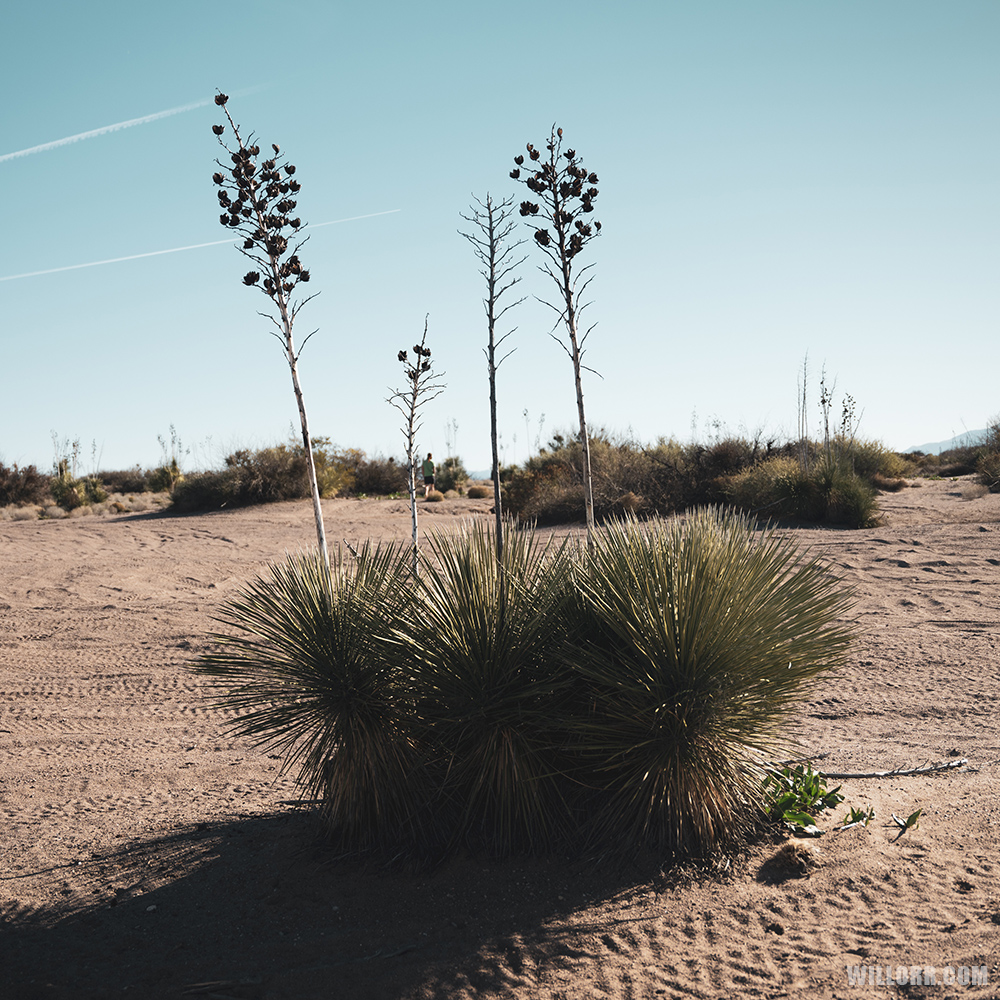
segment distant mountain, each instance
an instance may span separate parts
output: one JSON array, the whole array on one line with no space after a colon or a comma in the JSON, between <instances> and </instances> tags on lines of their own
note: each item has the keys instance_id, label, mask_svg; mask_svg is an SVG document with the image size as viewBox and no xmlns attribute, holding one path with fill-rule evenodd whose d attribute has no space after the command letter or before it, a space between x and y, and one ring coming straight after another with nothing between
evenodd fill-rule
<instances>
[{"instance_id":1,"label":"distant mountain","mask_svg":"<svg viewBox=\"0 0 1000 1000\"><path fill-rule=\"evenodd\" d=\"M984 440L988 432L986 428L977 430L966 431L947 440L916 445L906 449L906 453L918 451L928 454L936 454L953 449L978 444Z\"/></svg>"}]
</instances>

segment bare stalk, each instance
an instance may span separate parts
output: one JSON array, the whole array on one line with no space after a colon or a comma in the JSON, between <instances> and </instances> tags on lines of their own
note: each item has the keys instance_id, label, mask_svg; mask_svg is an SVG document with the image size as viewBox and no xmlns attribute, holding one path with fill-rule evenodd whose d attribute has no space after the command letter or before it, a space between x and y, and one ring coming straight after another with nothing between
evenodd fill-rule
<instances>
[{"instance_id":1,"label":"bare stalk","mask_svg":"<svg viewBox=\"0 0 1000 1000\"><path fill-rule=\"evenodd\" d=\"M500 306L500 298L521 280L512 273L526 258L515 259L516 251L525 241L509 242L517 226L512 220L513 196L496 203L488 192L484 202L476 198L471 215L460 216L474 227L473 233L460 233L470 243L481 266L480 272L486 280L487 294L483 301L488 325L488 342L486 352L489 378L492 458L496 535L496 552L501 581L501 591L506 590L503 575L503 525L497 421L496 378L497 368L513 351L498 357L498 350L513 330L496 337L497 324L507 311L524 302L523 298Z\"/></svg>"},{"instance_id":2,"label":"bare stalk","mask_svg":"<svg viewBox=\"0 0 1000 1000\"><path fill-rule=\"evenodd\" d=\"M429 322L425 316L424 332L420 343L413 346L414 360L410 362L407 350L399 350L397 358L402 363L409 386L404 390L398 389L392 390L388 402L403 414L406 421L402 428L406 445L408 480L412 525L412 570L415 579L419 577L418 519L415 480L417 460L416 436L423 423L418 413L425 404L438 396L446 388L439 375L431 370L431 350L425 346Z\"/></svg>"},{"instance_id":3,"label":"bare stalk","mask_svg":"<svg viewBox=\"0 0 1000 1000\"><path fill-rule=\"evenodd\" d=\"M219 222L244 239L239 251L260 267L264 274L252 269L242 279L246 286L259 288L270 300L276 313L259 313L274 324L276 331L271 331L281 344L290 370L300 421L312 496L318 543L328 570L330 563L307 415L298 372L298 363L302 349L312 333L307 336L297 350L292 332L297 313L314 295L297 302L293 294L299 283L310 281L309 271L303 268L297 253L309 237L298 240L292 247L288 236L296 237L304 227L300 219L289 217L297 202L288 195L297 193L301 185L293 178L296 168L282 157L278 145L272 144L273 156L258 163L261 148L254 143L253 132L244 140L226 105L229 97L220 93L215 98L215 104L223 109L237 143L233 149L222 139L226 126L216 125L212 129L219 142L230 155L231 164L215 161L222 171L213 175L222 212Z\"/></svg>"}]
</instances>

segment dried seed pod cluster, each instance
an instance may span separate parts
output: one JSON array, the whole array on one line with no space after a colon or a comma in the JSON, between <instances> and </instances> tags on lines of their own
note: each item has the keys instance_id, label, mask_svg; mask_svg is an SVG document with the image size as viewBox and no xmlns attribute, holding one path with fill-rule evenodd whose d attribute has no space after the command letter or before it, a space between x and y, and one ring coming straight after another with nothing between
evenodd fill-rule
<instances>
[{"instance_id":1,"label":"dried seed pod cluster","mask_svg":"<svg viewBox=\"0 0 1000 1000\"><path fill-rule=\"evenodd\" d=\"M415 383L419 380L421 373L429 372L431 364L430 360L431 350L421 344L415 344L412 349L417 358L411 364L407 350L399 350L397 359L404 364L404 370L407 377L411 382Z\"/></svg>"},{"instance_id":2,"label":"dried seed pod cluster","mask_svg":"<svg viewBox=\"0 0 1000 1000\"><path fill-rule=\"evenodd\" d=\"M220 93L215 98L215 104L223 109L236 142L232 148L223 137L226 131L225 125L213 125L213 132L229 155L229 163L215 162L221 169L213 174L221 213L219 219L222 225L237 232L243 239L242 252L260 266L265 275L261 281L261 270L250 270L242 278L244 285L259 288L273 300L286 300L299 282L309 282L310 274L302 265L298 253L304 239L292 246L291 241L303 225L300 218L290 216L296 207L295 196L302 185L292 178L297 168L282 158L279 146L272 143L273 154L260 161L261 147L254 143L252 133L245 141L226 107L228 96Z\"/></svg>"},{"instance_id":3,"label":"dried seed pod cluster","mask_svg":"<svg viewBox=\"0 0 1000 1000\"><path fill-rule=\"evenodd\" d=\"M510 177L525 184L529 190L540 197L542 204L526 200L520 203L519 211L522 217L539 216L552 226L554 233L544 226L537 228L534 233L536 243L554 255L570 260L580 252L588 242L600 234L601 222L586 222L582 217L595 211L593 203L599 193L597 174L584 168L574 148L562 151L562 128L554 129L546 146L547 158L543 160L541 151L529 143L526 148L529 160L539 165L522 177L521 167L525 164L524 154L514 157L515 167L510 173Z\"/></svg>"}]
</instances>

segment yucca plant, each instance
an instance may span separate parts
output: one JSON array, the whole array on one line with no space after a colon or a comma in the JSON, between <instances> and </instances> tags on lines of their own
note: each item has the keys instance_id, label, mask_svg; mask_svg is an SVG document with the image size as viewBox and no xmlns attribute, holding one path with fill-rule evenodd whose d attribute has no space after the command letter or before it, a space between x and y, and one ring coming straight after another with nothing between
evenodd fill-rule
<instances>
[{"instance_id":1,"label":"yucca plant","mask_svg":"<svg viewBox=\"0 0 1000 1000\"><path fill-rule=\"evenodd\" d=\"M506 529L502 561L498 562L493 529L477 521L456 532L433 535L422 581L419 608L398 631L400 666L408 672L416 697L422 741L432 747L440 783L435 812L451 832L450 843L482 846L496 854L550 850L565 833L569 815L562 792L567 761L552 723L557 704L566 696L572 677L550 653L559 642L565 618L559 610L567 595L568 565L564 547L541 543L532 531Z\"/></svg>"},{"instance_id":2,"label":"yucca plant","mask_svg":"<svg viewBox=\"0 0 1000 1000\"><path fill-rule=\"evenodd\" d=\"M756 533L747 517L710 508L670 522L619 521L600 534L577 579L585 641L576 641L567 664L587 681L588 705L572 723L594 788L592 836L606 844L702 851L740 834L758 811L765 768L795 743L786 721L817 674L842 662L852 631L843 618L851 603L850 592L819 563L800 556L791 543L770 532Z\"/></svg>"},{"instance_id":3,"label":"yucca plant","mask_svg":"<svg viewBox=\"0 0 1000 1000\"><path fill-rule=\"evenodd\" d=\"M365 545L347 562L338 550L328 571L321 552L289 556L223 606L217 618L229 630L212 635L217 649L196 661L195 670L216 680L218 704L237 713L229 730L285 755L285 766L295 768L309 795L321 801L321 811L329 826L347 847L365 849L397 841L418 842L422 811L431 795L423 781L422 750L413 736L411 697L392 657L386 655L386 639L391 629L410 612L412 601L406 551L400 547Z\"/></svg>"}]
</instances>

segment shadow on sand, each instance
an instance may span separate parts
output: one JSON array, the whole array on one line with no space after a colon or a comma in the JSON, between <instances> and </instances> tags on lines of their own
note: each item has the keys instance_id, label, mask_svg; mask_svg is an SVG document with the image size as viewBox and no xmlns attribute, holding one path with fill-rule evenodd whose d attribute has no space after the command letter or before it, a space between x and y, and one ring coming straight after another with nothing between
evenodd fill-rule
<instances>
[{"instance_id":1,"label":"shadow on sand","mask_svg":"<svg viewBox=\"0 0 1000 1000\"><path fill-rule=\"evenodd\" d=\"M48 872L2 876L0 911L0 967L7 997L18 1000L193 996L252 1000L333 997L379 1000L401 997L442 998L528 990L541 977L588 958L587 938L608 930L608 916L595 920L602 903L613 900L619 913L632 895L667 888L667 877L653 858L611 867L561 859L454 859L430 871L335 858L313 815L298 812L200 826L137 843ZM51 908L29 908L17 902L18 887L29 880L48 879L52 895L59 891L66 902Z\"/></svg>"}]
</instances>

